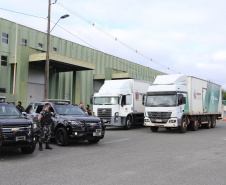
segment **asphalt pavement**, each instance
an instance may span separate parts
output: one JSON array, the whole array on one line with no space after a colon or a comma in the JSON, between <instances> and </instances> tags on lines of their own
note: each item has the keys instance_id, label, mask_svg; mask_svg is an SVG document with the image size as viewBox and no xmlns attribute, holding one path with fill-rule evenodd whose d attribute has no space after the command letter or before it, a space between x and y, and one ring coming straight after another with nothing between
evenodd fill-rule
<instances>
[{"instance_id":1,"label":"asphalt pavement","mask_svg":"<svg viewBox=\"0 0 226 185\"><path fill-rule=\"evenodd\" d=\"M38 184L53 184L100 185L127 185L154 184L158 185L165 184L183 185L192 184L211 184L226 184L226 122L220 121L215 128L209 129L200 129L197 131L189 131L184 134L179 133L175 130L168 131L161 129L156 133L152 133L148 127L140 127L129 130L124 130L120 128L107 128L105 138L97 144L91 144L86 141L73 143L65 147L60 147L52 143L53 150L45 150L40 152L37 145L36 151L30 155L24 155L18 150L6 151L0 152L0 185L11 184L23 185Z\"/></svg>"}]
</instances>

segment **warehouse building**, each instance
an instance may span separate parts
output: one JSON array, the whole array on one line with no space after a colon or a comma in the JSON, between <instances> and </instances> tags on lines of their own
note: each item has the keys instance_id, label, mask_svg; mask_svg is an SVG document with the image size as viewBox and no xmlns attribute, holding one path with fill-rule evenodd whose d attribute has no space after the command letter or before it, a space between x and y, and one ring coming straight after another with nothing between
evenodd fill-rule
<instances>
[{"instance_id":1,"label":"warehouse building","mask_svg":"<svg viewBox=\"0 0 226 185\"><path fill-rule=\"evenodd\" d=\"M49 91L49 99L68 99L77 104L82 101L86 104L89 103L90 96L95 92L97 92L106 79L127 79L131 78L153 82L156 76L164 74L163 73L141 65L113 56L72 42L55 36L50 36L50 68ZM24 106L33 101L40 101L44 100L44 92L45 80L44 79L46 54L46 33L0 18L0 30L2 37L0 44L1 65L0 66L0 96L6 96L7 101L13 102L15 103L20 100Z\"/></svg>"}]
</instances>

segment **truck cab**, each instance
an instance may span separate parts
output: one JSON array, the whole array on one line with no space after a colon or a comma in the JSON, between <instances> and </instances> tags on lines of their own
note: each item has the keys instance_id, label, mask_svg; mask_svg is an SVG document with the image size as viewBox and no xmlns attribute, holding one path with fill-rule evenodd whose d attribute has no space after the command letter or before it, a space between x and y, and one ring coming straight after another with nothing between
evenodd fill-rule
<instances>
[{"instance_id":1,"label":"truck cab","mask_svg":"<svg viewBox=\"0 0 226 185\"><path fill-rule=\"evenodd\" d=\"M101 88L98 93L95 93L91 100L92 105L93 103L93 114L99 117L105 124L105 126L121 126L126 129L130 129L132 125L143 125L144 121L144 105L142 105L142 95L146 92L148 87L150 83L140 81L136 81L132 79L126 80L107 80Z\"/></svg>"}]
</instances>

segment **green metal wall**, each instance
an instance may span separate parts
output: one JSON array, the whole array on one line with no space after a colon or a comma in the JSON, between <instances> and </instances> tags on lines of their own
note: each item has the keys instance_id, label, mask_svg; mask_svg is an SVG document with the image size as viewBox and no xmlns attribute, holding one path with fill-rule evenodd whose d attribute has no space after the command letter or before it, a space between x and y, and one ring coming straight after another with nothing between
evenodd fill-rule
<instances>
[{"instance_id":1,"label":"green metal wall","mask_svg":"<svg viewBox=\"0 0 226 185\"><path fill-rule=\"evenodd\" d=\"M96 69L92 71L84 71L76 72L76 96L75 100L77 104L82 101L86 104L93 93L93 74L105 74L106 68L110 68L128 73L129 73L130 77L137 79L153 82L155 77L158 75L166 74L147 67L113 56L87 47L53 36L50 37L50 52L53 52L53 47L57 47L57 54L96 64ZM18 36L17 53L18 57L17 78L16 85L21 87L16 87L16 94L12 95L12 64L5 67L0 65L0 88L7 88L7 92L6 95L10 100L15 102L22 98L24 103L26 103L26 98L24 97L27 91L25 83L27 83L27 72L22 72L28 70L28 58L31 53L38 53L46 51L46 34L42 32L20 25L18 25ZM14 50L15 48L16 24L10 21L4 19L0 19L0 32L2 36L2 32L9 34L9 44L4 44L0 41L0 55L7 55L9 60L14 60L13 56L15 56ZM50 86L50 98L65 98L65 94L70 100L72 97L72 76L73 76L72 72L59 73L59 90L58 94L54 93L55 87ZM21 46L21 45L22 38L27 39L27 47ZM38 43L43 43L43 49L38 48ZM31 48L29 49L23 49L25 48ZM1 96L6 94L0 94Z\"/></svg>"}]
</instances>

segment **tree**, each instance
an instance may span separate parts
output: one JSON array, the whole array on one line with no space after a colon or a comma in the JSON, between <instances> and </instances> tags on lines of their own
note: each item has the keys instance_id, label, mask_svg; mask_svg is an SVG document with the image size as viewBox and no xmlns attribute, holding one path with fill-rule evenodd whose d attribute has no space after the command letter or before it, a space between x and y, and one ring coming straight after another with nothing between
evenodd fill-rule
<instances>
[{"instance_id":1,"label":"tree","mask_svg":"<svg viewBox=\"0 0 226 185\"><path fill-rule=\"evenodd\" d=\"M222 100L226 100L226 91L222 90Z\"/></svg>"}]
</instances>

